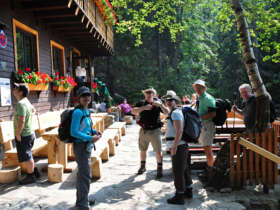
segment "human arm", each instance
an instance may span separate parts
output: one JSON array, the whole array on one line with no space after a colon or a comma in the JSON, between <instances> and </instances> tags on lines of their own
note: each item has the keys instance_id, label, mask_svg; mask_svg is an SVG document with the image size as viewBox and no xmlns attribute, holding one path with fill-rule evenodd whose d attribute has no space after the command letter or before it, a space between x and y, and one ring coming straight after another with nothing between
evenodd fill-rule
<instances>
[{"instance_id":1,"label":"human arm","mask_svg":"<svg viewBox=\"0 0 280 210\"><path fill-rule=\"evenodd\" d=\"M160 107L162 111L164 114L168 114L169 113L169 109L160 101L156 101L152 103L154 104L153 105L157 107Z\"/></svg>"},{"instance_id":2,"label":"human arm","mask_svg":"<svg viewBox=\"0 0 280 210\"><path fill-rule=\"evenodd\" d=\"M240 109L235 105L232 106L232 111L235 112L236 112L240 115L243 116L243 113L241 109Z\"/></svg>"},{"instance_id":3,"label":"human arm","mask_svg":"<svg viewBox=\"0 0 280 210\"><path fill-rule=\"evenodd\" d=\"M216 115L216 111L212 111L214 112L209 112L204 115L199 116L201 117L201 119L205 120L209 119L213 119Z\"/></svg>"},{"instance_id":4,"label":"human arm","mask_svg":"<svg viewBox=\"0 0 280 210\"><path fill-rule=\"evenodd\" d=\"M131 111L133 115L139 115L142 111L147 110L151 110L153 106L150 104L144 105L144 103L137 103L135 107L134 108L133 107Z\"/></svg>"},{"instance_id":5,"label":"human arm","mask_svg":"<svg viewBox=\"0 0 280 210\"><path fill-rule=\"evenodd\" d=\"M24 127L25 120L25 116L18 116L18 125L16 133L16 140L20 142L21 140L21 134Z\"/></svg>"}]
</instances>

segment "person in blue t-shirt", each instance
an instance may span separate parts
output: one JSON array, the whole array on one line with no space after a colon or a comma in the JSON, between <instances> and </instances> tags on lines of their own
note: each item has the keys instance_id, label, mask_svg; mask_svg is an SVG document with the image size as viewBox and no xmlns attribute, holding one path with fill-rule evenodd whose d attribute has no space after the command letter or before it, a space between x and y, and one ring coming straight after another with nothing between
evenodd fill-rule
<instances>
[{"instance_id":1,"label":"person in blue t-shirt","mask_svg":"<svg viewBox=\"0 0 280 210\"><path fill-rule=\"evenodd\" d=\"M76 197L76 205L77 209L89 209L89 201L88 196L90 184L90 164L91 150L94 146L94 143L101 138L101 133L93 129L92 128L92 122L90 118L90 113L88 109L88 106L91 101L91 93L88 87L83 86L78 89L79 106L74 110L72 115L71 128L71 134L75 139L74 144L73 142L75 156L78 167L77 179L76 186L77 190ZM90 202L94 205L94 200Z\"/></svg>"}]
</instances>

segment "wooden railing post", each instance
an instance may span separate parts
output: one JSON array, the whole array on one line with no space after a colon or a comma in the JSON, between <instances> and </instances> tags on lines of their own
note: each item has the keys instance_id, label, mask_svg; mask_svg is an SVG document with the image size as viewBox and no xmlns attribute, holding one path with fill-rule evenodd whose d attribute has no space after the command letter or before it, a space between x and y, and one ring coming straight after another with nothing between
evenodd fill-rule
<instances>
[{"instance_id":1,"label":"wooden railing post","mask_svg":"<svg viewBox=\"0 0 280 210\"><path fill-rule=\"evenodd\" d=\"M234 161L235 145L234 139L235 135L233 134L231 135L230 146L230 178L231 186L233 187L235 184L235 165Z\"/></svg>"}]
</instances>

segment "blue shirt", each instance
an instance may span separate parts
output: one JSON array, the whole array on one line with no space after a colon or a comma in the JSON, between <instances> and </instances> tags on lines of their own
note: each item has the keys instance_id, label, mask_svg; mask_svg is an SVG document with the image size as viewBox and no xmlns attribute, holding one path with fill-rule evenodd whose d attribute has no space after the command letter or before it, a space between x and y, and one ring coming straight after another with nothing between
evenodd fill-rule
<instances>
[{"instance_id":1,"label":"blue shirt","mask_svg":"<svg viewBox=\"0 0 280 210\"><path fill-rule=\"evenodd\" d=\"M75 109L72 115L71 128L71 136L75 137L76 138L75 142L91 142L92 140L92 135L96 134L96 130L92 129L91 125L92 125L90 118L90 113L88 109ZM81 123L81 120L83 116L85 116L82 121Z\"/></svg>"}]
</instances>

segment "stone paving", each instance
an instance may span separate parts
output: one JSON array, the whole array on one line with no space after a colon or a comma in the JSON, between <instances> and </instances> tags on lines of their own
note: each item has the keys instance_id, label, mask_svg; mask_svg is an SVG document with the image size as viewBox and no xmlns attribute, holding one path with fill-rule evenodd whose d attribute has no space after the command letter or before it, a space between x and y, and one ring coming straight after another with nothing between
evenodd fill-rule
<instances>
[{"instance_id":1,"label":"stone paving","mask_svg":"<svg viewBox=\"0 0 280 210\"><path fill-rule=\"evenodd\" d=\"M193 178L194 198L191 200L186 200L185 206L170 205L166 203L166 199L173 196L175 190L173 185L170 156L164 155L164 177L159 180L155 180L156 170L156 161L150 145L147 161L147 173L138 176L136 175L139 165L139 155L137 143L139 127L135 124L128 126L127 134L122 140L117 148L117 154L103 165L103 177L97 181L93 181L90 188L90 197L96 198L96 205L92 208L96 209L129 210L157 210L155 209L167 210L171 209L214 210L273 209L279 209L280 187L276 186L274 190L267 195L262 193L261 189L248 188L244 190L228 193L210 192L205 190L193 171ZM24 186L18 186L17 184L7 185L0 185L0 209L18 209L22 210L37 209L60 210L69 209L74 209L75 197L75 189L76 169L71 174L64 174L64 182L56 184L47 182L47 174L44 172L42 178L35 184ZM39 167L46 166L46 160L39 160L37 163ZM76 164L72 161L71 165L75 168Z\"/></svg>"}]
</instances>

